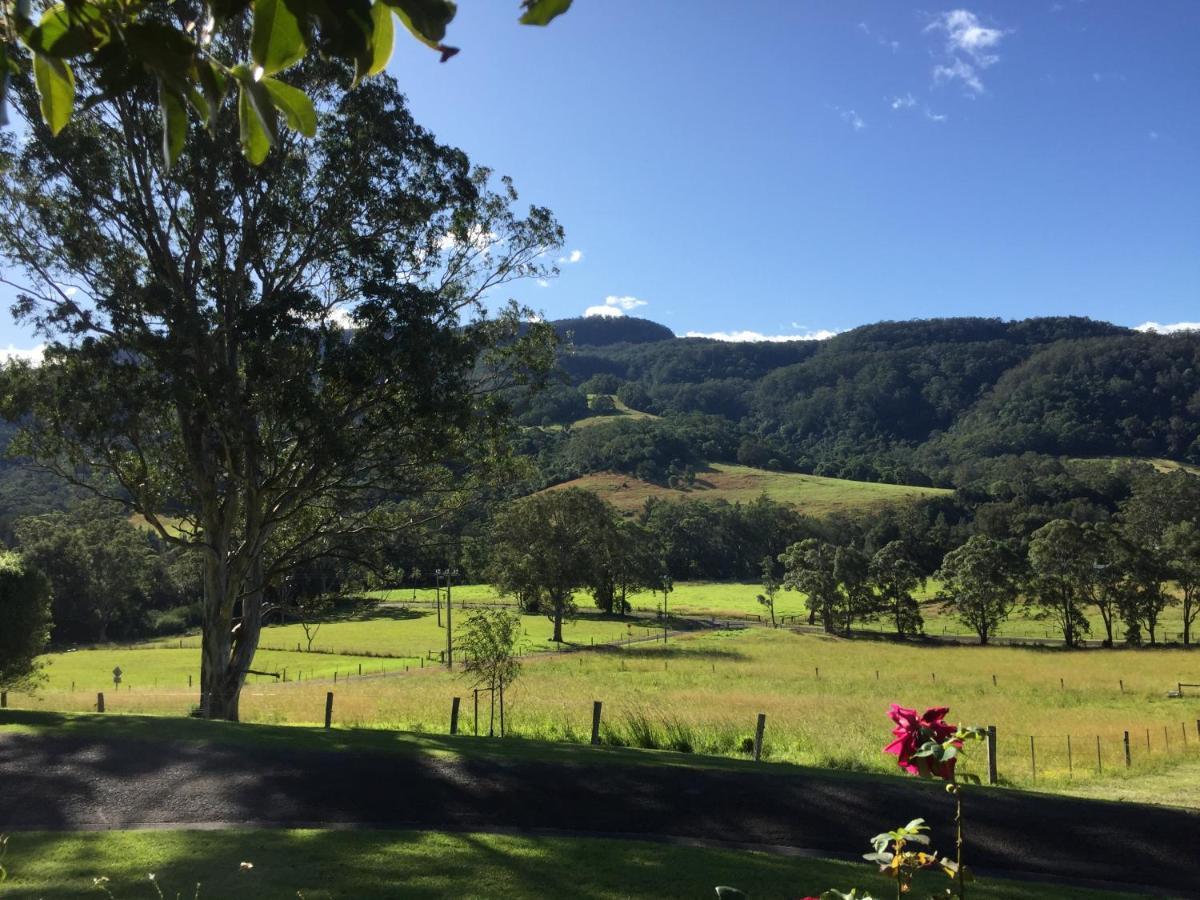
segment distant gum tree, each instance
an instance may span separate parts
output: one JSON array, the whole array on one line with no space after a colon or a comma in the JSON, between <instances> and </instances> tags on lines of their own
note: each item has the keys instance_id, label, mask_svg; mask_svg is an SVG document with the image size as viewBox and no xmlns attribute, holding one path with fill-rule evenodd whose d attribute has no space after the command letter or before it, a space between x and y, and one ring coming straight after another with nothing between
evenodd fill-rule
<instances>
[{"instance_id":1,"label":"distant gum tree","mask_svg":"<svg viewBox=\"0 0 1200 900\"><path fill-rule=\"evenodd\" d=\"M890 542L878 550L870 559L869 576L880 606L881 611L892 618L898 635L919 635L923 629L923 621L918 602L912 594L925 585L926 580L919 567L910 555L905 542L898 540Z\"/></svg>"},{"instance_id":2,"label":"distant gum tree","mask_svg":"<svg viewBox=\"0 0 1200 900\"><path fill-rule=\"evenodd\" d=\"M1082 526L1068 519L1055 519L1033 532L1028 549L1028 601L1041 617L1052 619L1058 626L1068 647L1078 645L1091 629L1085 612L1088 595L1087 586L1093 575L1094 561L1091 557L1087 535Z\"/></svg>"},{"instance_id":3,"label":"distant gum tree","mask_svg":"<svg viewBox=\"0 0 1200 900\"><path fill-rule=\"evenodd\" d=\"M809 625L815 624L818 617L826 633L834 633L838 620L838 609L841 598L835 566L837 546L817 538L809 538L789 546L778 558L784 569L782 584L785 590L795 590L806 595L809 612Z\"/></svg>"},{"instance_id":4,"label":"distant gum tree","mask_svg":"<svg viewBox=\"0 0 1200 900\"><path fill-rule=\"evenodd\" d=\"M961 621L975 632L983 645L987 645L997 629L1013 611L1020 594L1021 561L1015 552L1001 541L982 535L974 535L958 548L946 554L941 567L934 577L941 581L949 604Z\"/></svg>"},{"instance_id":5,"label":"distant gum tree","mask_svg":"<svg viewBox=\"0 0 1200 900\"><path fill-rule=\"evenodd\" d=\"M612 528L612 506L591 492L576 488L545 491L511 503L497 514L491 528L490 577L500 592L520 598L523 606L543 612L553 624L552 641L562 643L562 624L575 616L574 593L589 585L598 534Z\"/></svg>"}]
</instances>

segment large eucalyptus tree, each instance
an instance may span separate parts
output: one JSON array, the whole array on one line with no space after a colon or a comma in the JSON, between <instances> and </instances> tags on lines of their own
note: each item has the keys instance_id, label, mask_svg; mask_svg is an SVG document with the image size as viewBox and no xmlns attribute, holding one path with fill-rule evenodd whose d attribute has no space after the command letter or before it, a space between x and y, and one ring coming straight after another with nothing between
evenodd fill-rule
<instances>
[{"instance_id":1,"label":"large eucalyptus tree","mask_svg":"<svg viewBox=\"0 0 1200 900\"><path fill-rule=\"evenodd\" d=\"M545 326L527 325L514 305L493 317L484 308L513 279L543 276L563 235L549 211L538 207L518 215L510 183L493 191L489 174L415 124L394 82L383 76L348 90L352 73L340 64L311 57L286 73L291 84L314 100L325 125L313 140L281 129L275 152L255 167L240 152L236 111L221 110L212 130L193 122L183 152L168 169L161 146L173 133L164 125L155 80L150 76L116 96L79 70L77 116L55 137L43 122L34 85L18 76L13 94L25 128L0 137L0 251L19 298L14 311L50 340L42 366L8 366L0 378L0 411L24 424L17 448L38 463L140 512L165 540L196 550L204 588L202 702L208 716L237 719L239 694L259 640L266 586L289 565L346 547L426 515L498 461L507 424L494 387L539 377L549 364L552 340Z\"/></svg>"}]
</instances>

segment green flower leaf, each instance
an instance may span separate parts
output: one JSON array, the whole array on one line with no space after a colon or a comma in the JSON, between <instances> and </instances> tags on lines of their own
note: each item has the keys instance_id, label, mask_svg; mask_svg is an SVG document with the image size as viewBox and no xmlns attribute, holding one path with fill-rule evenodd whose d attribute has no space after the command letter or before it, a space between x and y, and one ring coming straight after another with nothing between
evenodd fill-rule
<instances>
[{"instance_id":1,"label":"green flower leaf","mask_svg":"<svg viewBox=\"0 0 1200 900\"><path fill-rule=\"evenodd\" d=\"M75 98L75 80L72 70L66 62L60 59L39 54L34 54L34 72L36 85L39 93L41 113L44 121L54 135L59 134L69 120L73 111Z\"/></svg>"},{"instance_id":2,"label":"green flower leaf","mask_svg":"<svg viewBox=\"0 0 1200 900\"><path fill-rule=\"evenodd\" d=\"M238 106L241 147L244 155L252 165L260 165L266 158L275 142L275 111L264 89L250 79L239 79L239 95Z\"/></svg>"},{"instance_id":3,"label":"green flower leaf","mask_svg":"<svg viewBox=\"0 0 1200 900\"><path fill-rule=\"evenodd\" d=\"M158 94L161 124L163 129L163 153L165 163L168 169L172 167L182 152L186 141L187 127L187 111L183 100L167 86L163 78L158 78Z\"/></svg>"},{"instance_id":4,"label":"green flower leaf","mask_svg":"<svg viewBox=\"0 0 1200 900\"><path fill-rule=\"evenodd\" d=\"M253 27L251 38L251 57L267 76L287 68L303 58L307 51L299 21L285 0L255 0Z\"/></svg>"},{"instance_id":5,"label":"green flower leaf","mask_svg":"<svg viewBox=\"0 0 1200 900\"><path fill-rule=\"evenodd\" d=\"M372 46L372 59L370 67L365 74L371 76L378 74L384 70L393 53L395 33L391 7L383 2L376 2L373 6L371 12L373 25Z\"/></svg>"},{"instance_id":6,"label":"green flower leaf","mask_svg":"<svg viewBox=\"0 0 1200 900\"><path fill-rule=\"evenodd\" d=\"M264 77L261 82L275 107L283 113L287 126L308 138L316 135L317 117L313 103L306 93L292 86L273 78Z\"/></svg>"},{"instance_id":7,"label":"green flower leaf","mask_svg":"<svg viewBox=\"0 0 1200 900\"><path fill-rule=\"evenodd\" d=\"M447 26L456 14L456 5L448 0L385 0L408 29L416 38L431 48L441 50L441 42L445 36Z\"/></svg>"},{"instance_id":8,"label":"green flower leaf","mask_svg":"<svg viewBox=\"0 0 1200 900\"><path fill-rule=\"evenodd\" d=\"M542 26L546 26L554 19L568 10L572 4L572 0L525 0L526 11L519 20L521 24Z\"/></svg>"}]
</instances>

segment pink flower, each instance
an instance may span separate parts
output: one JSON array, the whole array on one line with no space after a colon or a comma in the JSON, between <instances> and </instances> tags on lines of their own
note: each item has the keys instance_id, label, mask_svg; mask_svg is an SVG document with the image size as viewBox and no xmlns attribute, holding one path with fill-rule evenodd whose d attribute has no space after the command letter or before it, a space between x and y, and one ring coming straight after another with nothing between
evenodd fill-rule
<instances>
[{"instance_id":1,"label":"pink flower","mask_svg":"<svg viewBox=\"0 0 1200 900\"><path fill-rule=\"evenodd\" d=\"M952 781L956 759L940 760L933 757L912 757L922 746L931 740L941 745L957 731L943 720L949 708L931 708L919 717L914 709L908 709L892 703L888 714L897 726L892 732L896 739L884 748L884 752L895 754L901 768L913 774L924 776L930 775ZM962 747L961 741L953 741L954 747Z\"/></svg>"}]
</instances>

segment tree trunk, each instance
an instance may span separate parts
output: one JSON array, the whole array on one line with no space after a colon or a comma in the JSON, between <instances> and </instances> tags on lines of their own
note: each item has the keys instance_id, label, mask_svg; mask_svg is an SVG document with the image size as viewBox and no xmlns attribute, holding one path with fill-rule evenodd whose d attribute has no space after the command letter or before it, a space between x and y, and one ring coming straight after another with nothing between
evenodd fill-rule
<instances>
[{"instance_id":1,"label":"tree trunk","mask_svg":"<svg viewBox=\"0 0 1200 900\"><path fill-rule=\"evenodd\" d=\"M204 570L204 613L202 629L201 700L202 713L206 718L238 721L240 693L259 641L262 622L262 573L261 559L251 565L251 579L239 578L235 572L241 567L228 557L210 550L206 555ZM234 615L240 599L241 615L235 625Z\"/></svg>"},{"instance_id":2,"label":"tree trunk","mask_svg":"<svg viewBox=\"0 0 1200 900\"><path fill-rule=\"evenodd\" d=\"M563 643L562 633L563 609L561 604L556 602L554 607L553 630L552 641L556 643Z\"/></svg>"}]
</instances>

